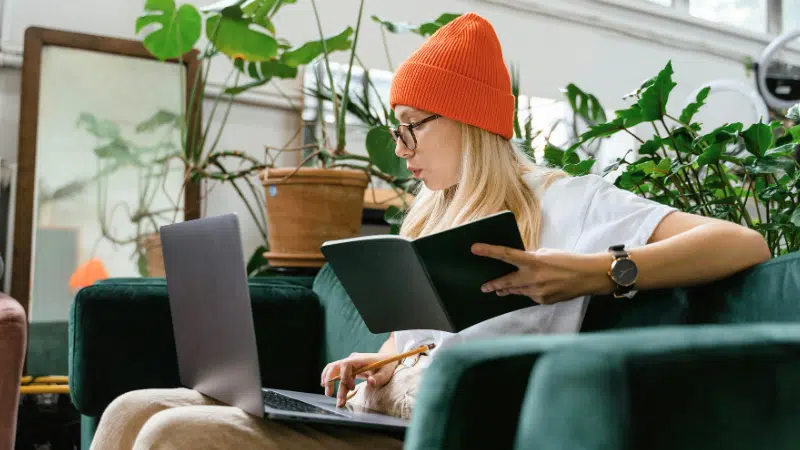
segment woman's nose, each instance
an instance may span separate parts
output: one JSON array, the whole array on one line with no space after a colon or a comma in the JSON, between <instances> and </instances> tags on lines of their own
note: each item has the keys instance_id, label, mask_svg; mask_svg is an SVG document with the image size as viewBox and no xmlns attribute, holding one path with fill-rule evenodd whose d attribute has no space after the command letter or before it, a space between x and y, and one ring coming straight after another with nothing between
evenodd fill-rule
<instances>
[{"instance_id":1,"label":"woman's nose","mask_svg":"<svg viewBox=\"0 0 800 450\"><path fill-rule=\"evenodd\" d=\"M412 152L405 146L401 139L397 139L396 142L395 153L398 157L402 158L406 158L410 157Z\"/></svg>"}]
</instances>

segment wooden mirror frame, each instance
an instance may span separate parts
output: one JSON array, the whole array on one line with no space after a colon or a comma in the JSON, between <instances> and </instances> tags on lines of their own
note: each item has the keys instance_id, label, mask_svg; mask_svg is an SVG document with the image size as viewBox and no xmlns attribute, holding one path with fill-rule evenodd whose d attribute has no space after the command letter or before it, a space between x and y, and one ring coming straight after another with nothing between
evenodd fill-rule
<instances>
[{"instance_id":1,"label":"wooden mirror frame","mask_svg":"<svg viewBox=\"0 0 800 450\"><path fill-rule=\"evenodd\" d=\"M14 220L14 234L10 293L24 308L26 317L29 317L32 249L33 215L36 170L37 130L38 126L42 48L47 45L156 60L140 41L37 27L28 27L25 32L21 81L20 117L18 143L18 168ZM196 49L177 60L169 60L164 63L184 64L186 68L186 105L187 117L200 117L202 103L197 101L193 111L189 112L193 83L188 80L194 80L200 69ZM184 221L200 218L200 182L187 180L184 189ZM196 141L197 133L190 138L190 143Z\"/></svg>"}]
</instances>

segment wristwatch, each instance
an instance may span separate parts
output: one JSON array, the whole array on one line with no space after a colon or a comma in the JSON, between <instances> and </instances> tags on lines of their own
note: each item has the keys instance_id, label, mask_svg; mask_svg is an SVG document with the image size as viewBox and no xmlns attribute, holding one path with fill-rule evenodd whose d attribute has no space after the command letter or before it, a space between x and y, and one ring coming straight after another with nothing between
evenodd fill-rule
<instances>
[{"instance_id":1,"label":"wristwatch","mask_svg":"<svg viewBox=\"0 0 800 450\"><path fill-rule=\"evenodd\" d=\"M608 250L613 258L608 274L615 287L613 293L614 297L619 298L624 296L633 290L638 277L638 269L636 263L630 259L628 254L624 249L624 245L613 245Z\"/></svg>"}]
</instances>

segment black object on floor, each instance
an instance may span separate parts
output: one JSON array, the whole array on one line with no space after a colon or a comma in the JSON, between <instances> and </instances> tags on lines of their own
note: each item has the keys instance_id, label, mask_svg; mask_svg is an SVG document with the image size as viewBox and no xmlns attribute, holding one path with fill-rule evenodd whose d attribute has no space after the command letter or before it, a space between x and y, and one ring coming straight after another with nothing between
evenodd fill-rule
<instances>
[{"instance_id":1,"label":"black object on floor","mask_svg":"<svg viewBox=\"0 0 800 450\"><path fill-rule=\"evenodd\" d=\"M80 450L80 414L75 408L68 394L23 394L20 398L18 414L17 431L15 450Z\"/></svg>"}]
</instances>

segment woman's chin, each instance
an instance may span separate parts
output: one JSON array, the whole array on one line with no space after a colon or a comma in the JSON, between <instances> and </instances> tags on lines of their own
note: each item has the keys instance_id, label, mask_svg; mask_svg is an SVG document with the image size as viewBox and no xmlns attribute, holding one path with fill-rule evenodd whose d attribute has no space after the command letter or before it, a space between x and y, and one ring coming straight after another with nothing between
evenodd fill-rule
<instances>
[{"instance_id":1,"label":"woman's chin","mask_svg":"<svg viewBox=\"0 0 800 450\"><path fill-rule=\"evenodd\" d=\"M444 190L453 185L454 184L446 184L439 181L427 179L421 179L422 184L430 191L439 191Z\"/></svg>"}]
</instances>

